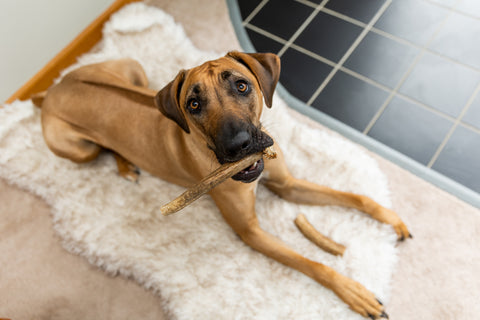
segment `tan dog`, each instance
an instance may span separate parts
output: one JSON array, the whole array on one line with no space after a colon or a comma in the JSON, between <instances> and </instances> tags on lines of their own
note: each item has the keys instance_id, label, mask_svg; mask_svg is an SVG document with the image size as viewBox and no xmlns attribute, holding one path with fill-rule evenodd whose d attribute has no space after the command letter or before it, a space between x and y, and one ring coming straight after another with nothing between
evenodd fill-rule
<instances>
[{"instance_id":1,"label":"tan dog","mask_svg":"<svg viewBox=\"0 0 480 320\"><path fill-rule=\"evenodd\" d=\"M258 152L274 144L273 140L262 128L260 120L264 98L267 107L271 107L273 93L279 78L280 60L275 54L250 54L230 52L226 56L179 73L174 80L157 93L147 88L147 79L139 64L131 60L112 61L84 67L70 73L58 84L49 89L45 97L39 96L34 99L35 104L42 107L42 123L45 142L54 153L77 162L94 160L103 148L114 152L121 175L136 181L138 175L137 166L167 181L186 187L192 186L222 163L236 161L250 154ZM261 160L213 189L210 194L227 222L246 244L272 258L307 275L332 290L355 311L366 317L374 318L388 318L382 304L360 284L324 265L305 258L259 227L255 211L255 192L258 176L265 171L263 182L271 190L285 199L298 203L314 205L337 205L355 208L368 214L375 219L393 226L400 241L411 235L397 214L364 196L337 191L292 177L287 169L280 147L274 146L279 156L274 160Z\"/></svg>"}]
</instances>

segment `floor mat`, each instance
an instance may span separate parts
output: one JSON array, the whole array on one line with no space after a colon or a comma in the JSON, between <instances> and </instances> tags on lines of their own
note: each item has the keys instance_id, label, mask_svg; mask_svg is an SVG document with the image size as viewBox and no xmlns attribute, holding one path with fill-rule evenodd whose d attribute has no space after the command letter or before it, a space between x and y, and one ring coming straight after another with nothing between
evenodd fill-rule
<instances>
[{"instance_id":1,"label":"floor mat","mask_svg":"<svg viewBox=\"0 0 480 320\"><path fill-rule=\"evenodd\" d=\"M114 161L110 155L104 154L92 163L80 165L55 157L44 144L39 121L39 111L29 102L17 102L1 110L0 141L0 176L43 197L53 208L54 225L66 248L113 274L123 274L160 294L167 313L178 319L204 318L209 319L361 319L331 292L308 278L255 252L243 244L224 222L210 198L204 197L181 213L170 217L160 217L159 207L181 192L182 188L164 183L144 172L137 186L118 177ZM329 207L305 207L284 202L263 188L259 188L257 209L262 227L274 234L304 255L328 265L362 283L384 301L389 299L389 285L396 259L395 235L391 227L380 224L353 210ZM334 133L318 129L312 121L287 108L284 102L275 96L274 108L265 113L264 125L272 132L289 157L288 163L295 175L345 191L352 191L370 196L386 206L391 206L387 181L374 160L361 148ZM80 65L128 56L139 60L146 70L153 88L159 89L174 77L180 68L188 68L221 54L201 51L195 48L172 18L160 10L140 4L133 4L115 14L105 28L103 42L94 52L80 58ZM338 258L324 253L307 241L294 227L293 218L302 211L319 230L348 247L344 257Z\"/></svg>"}]
</instances>

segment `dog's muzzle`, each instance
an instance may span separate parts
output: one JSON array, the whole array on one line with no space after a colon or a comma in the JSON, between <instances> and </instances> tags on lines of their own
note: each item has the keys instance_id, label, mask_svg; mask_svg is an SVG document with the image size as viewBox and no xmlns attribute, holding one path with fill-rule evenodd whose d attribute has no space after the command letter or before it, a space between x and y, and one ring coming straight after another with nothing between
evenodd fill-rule
<instances>
[{"instance_id":1,"label":"dog's muzzle","mask_svg":"<svg viewBox=\"0 0 480 320\"><path fill-rule=\"evenodd\" d=\"M217 141L217 145L215 153L220 164L237 161L251 154L261 152L274 144L273 139L261 130L252 126L248 129L244 129L233 132L230 127L225 135L221 135ZM239 172L232 177L232 179L243 182L248 183L255 181L260 175L264 168L264 162L262 158L255 163Z\"/></svg>"}]
</instances>

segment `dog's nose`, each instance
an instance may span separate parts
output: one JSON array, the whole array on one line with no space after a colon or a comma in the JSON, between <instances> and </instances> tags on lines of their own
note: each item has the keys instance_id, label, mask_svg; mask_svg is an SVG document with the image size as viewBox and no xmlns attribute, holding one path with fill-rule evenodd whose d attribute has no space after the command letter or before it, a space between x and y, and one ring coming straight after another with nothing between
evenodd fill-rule
<instances>
[{"instance_id":1,"label":"dog's nose","mask_svg":"<svg viewBox=\"0 0 480 320\"><path fill-rule=\"evenodd\" d=\"M243 130L236 133L235 136L228 141L225 146L225 150L228 154L233 155L237 154L248 149L250 147L251 141L251 137L250 135L247 131Z\"/></svg>"}]
</instances>

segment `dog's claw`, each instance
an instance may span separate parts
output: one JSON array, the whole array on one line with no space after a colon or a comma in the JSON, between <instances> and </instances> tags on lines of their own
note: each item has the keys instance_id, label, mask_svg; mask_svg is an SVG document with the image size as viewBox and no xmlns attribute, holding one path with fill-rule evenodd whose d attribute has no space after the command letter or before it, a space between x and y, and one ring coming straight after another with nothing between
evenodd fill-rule
<instances>
[{"instance_id":1,"label":"dog's claw","mask_svg":"<svg viewBox=\"0 0 480 320\"><path fill-rule=\"evenodd\" d=\"M393 226L397 234L397 238L399 242L403 242L404 241L408 238L413 238L413 237L403 222L395 225L393 225Z\"/></svg>"},{"instance_id":2,"label":"dog's claw","mask_svg":"<svg viewBox=\"0 0 480 320\"><path fill-rule=\"evenodd\" d=\"M389 224L393 227L395 232L397 236L398 241L404 241L407 237L411 239L411 235L406 225L398 216L395 212L389 209L382 207L379 211L375 213L374 218L384 223Z\"/></svg>"},{"instance_id":3,"label":"dog's claw","mask_svg":"<svg viewBox=\"0 0 480 320\"><path fill-rule=\"evenodd\" d=\"M413 239L413 235L407 230L404 231L406 232L398 232L397 230L398 240L399 242L403 242L408 239Z\"/></svg>"},{"instance_id":4,"label":"dog's claw","mask_svg":"<svg viewBox=\"0 0 480 320\"><path fill-rule=\"evenodd\" d=\"M389 319L389 318L388 314L384 311L382 311L382 312L379 316L378 318L373 315L369 313L367 315L370 319L374 320L377 319L381 319L381 318L385 319Z\"/></svg>"},{"instance_id":5,"label":"dog's claw","mask_svg":"<svg viewBox=\"0 0 480 320\"><path fill-rule=\"evenodd\" d=\"M335 281L336 279L336 285L334 288L334 292L346 303L347 303L352 310L367 318L376 319L380 319L386 315L383 304L380 300L376 298L374 294L369 291L361 284L340 274L336 274Z\"/></svg>"}]
</instances>

